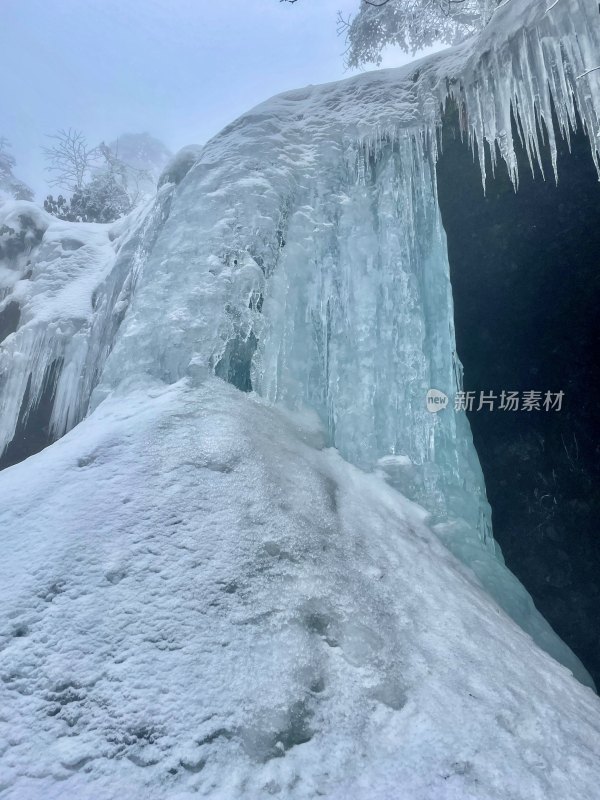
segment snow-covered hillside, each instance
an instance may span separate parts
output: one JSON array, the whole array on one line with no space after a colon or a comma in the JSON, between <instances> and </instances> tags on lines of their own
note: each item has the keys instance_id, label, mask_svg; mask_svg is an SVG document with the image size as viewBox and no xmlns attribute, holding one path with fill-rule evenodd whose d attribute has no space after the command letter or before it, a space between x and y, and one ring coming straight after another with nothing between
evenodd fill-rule
<instances>
[{"instance_id":1,"label":"snow-covered hillside","mask_svg":"<svg viewBox=\"0 0 600 800\"><path fill-rule=\"evenodd\" d=\"M515 176L509 106L517 105L532 158L536 156L536 114L549 121L553 102L563 128L579 111L594 146L600 131L600 33L595 2L508 0L479 39L402 69L365 74L340 83L294 91L270 100L235 121L201 150L187 148L166 167L155 202L111 226L62 223L25 202L0 205L0 412L0 452L27 455L28 420L47 410L48 439L63 439L0 474L0 613L2 617L0 660L0 794L14 800L212 797L373 798L384 800L590 800L599 784L600 707L585 669L537 612L527 592L504 566L492 533L483 479L465 415L449 407L429 414L424 400L430 387L452 396L462 383L456 352L448 262L435 185L436 134L443 100L455 96L472 137L497 143Z\"/></svg>"},{"instance_id":2,"label":"snow-covered hillside","mask_svg":"<svg viewBox=\"0 0 600 800\"><path fill-rule=\"evenodd\" d=\"M0 785L7 800L95 800L206 797L222 800L265 798L390 798L418 800L577 800L596 796L600 718L597 697L542 651L502 613L428 528L422 511L386 485L382 477L363 473L326 448L314 417L283 412L214 378L198 386L187 378L175 384L126 385L75 430L51 448L4 473L2 487L12 502L0 511L2 611L2 753Z\"/></svg>"}]
</instances>

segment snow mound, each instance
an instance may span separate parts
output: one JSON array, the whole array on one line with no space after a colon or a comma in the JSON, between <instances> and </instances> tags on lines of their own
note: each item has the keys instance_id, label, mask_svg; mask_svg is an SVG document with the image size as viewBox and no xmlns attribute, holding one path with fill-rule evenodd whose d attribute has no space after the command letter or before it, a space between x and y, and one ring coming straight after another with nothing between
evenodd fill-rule
<instances>
[{"instance_id":1,"label":"snow mound","mask_svg":"<svg viewBox=\"0 0 600 800\"><path fill-rule=\"evenodd\" d=\"M496 606L428 528L425 512L391 489L380 476L365 474L322 445L325 437L312 415L287 413L213 378L199 387L186 380L167 386L152 383L124 386L73 431L39 455L5 471L0 477L1 596L2 642L0 653L0 785L7 800L100 800L204 797L247 800L276 796L290 798L453 800L559 800L595 797L599 783L600 708L597 697L542 651Z\"/></svg>"},{"instance_id":2,"label":"snow mound","mask_svg":"<svg viewBox=\"0 0 600 800\"><path fill-rule=\"evenodd\" d=\"M202 150L202 146L196 145L189 145L180 149L169 161L166 165L158 180L158 188L167 183L179 184L188 173L194 165L200 158Z\"/></svg>"}]
</instances>

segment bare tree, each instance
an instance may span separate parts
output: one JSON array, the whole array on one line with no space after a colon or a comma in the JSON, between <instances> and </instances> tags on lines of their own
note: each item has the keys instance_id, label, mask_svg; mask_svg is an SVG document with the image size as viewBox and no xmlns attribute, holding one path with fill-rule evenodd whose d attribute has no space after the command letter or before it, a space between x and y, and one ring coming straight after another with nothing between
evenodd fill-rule
<instances>
[{"instance_id":1,"label":"bare tree","mask_svg":"<svg viewBox=\"0 0 600 800\"><path fill-rule=\"evenodd\" d=\"M135 206L143 196L142 185L152 181L152 177L149 170L135 167L125 162L119 155L119 139L110 147L103 140L97 148L105 161L104 171L111 176L111 180L123 188L128 195L132 206Z\"/></svg>"},{"instance_id":2,"label":"bare tree","mask_svg":"<svg viewBox=\"0 0 600 800\"><path fill-rule=\"evenodd\" d=\"M69 190L73 194L70 198L60 195L56 198L48 194L44 203L45 210L61 219L83 222L110 222L128 213L143 196L140 184L151 179L148 172L129 165L118 156L118 142L113 150L103 141L96 147L90 148L83 133L73 129L63 130L48 138L53 139L53 145L44 149L48 164L47 170L55 175L49 183Z\"/></svg>"},{"instance_id":3,"label":"bare tree","mask_svg":"<svg viewBox=\"0 0 600 800\"><path fill-rule=\"evenodd\" d=\"M47 136L53 142L50 146L44 147L43 151L48 163L46 170L53 176L49 181L50 185L56 186L73 191L81 190L93 167L96 163L100 155L98 148L90 148L83 133L75 129L60 129L57 133Z\"/></svg>"}]
</instances>

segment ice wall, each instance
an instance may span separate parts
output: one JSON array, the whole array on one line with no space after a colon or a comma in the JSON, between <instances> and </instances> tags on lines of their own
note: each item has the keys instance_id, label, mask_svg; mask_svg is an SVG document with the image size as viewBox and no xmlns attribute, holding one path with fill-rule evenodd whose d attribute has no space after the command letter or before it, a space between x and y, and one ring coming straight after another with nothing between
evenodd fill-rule
<instances>
[{"instance_id":1,"label":"ice wall","mask_svg":"<svg viewBox=\"0 0 600 800\"><path fill-rule=\"evenodd\" d=\"M479 465L465 417L450 407L435 416L426 411L425 394L432 387L452 396L460 384L461 367L456 358L446 245L436 198L435 164L443 103L451 96L458 101L466 133L477 143L484 175L484 140L497 145L517 181L510 121L511 106L519 111L522 132L533 160L537 154L540 119L549 123L553 103L564 134L575 121L576 106L588 132L597 164L599 76L594 59L600 48L596 4L561 1L550 6L516 0L500 7L481 38L402 69L366 74L343 82L291 92L264 103L233 123L207 145L175 193L171 214L144 268L144 278L96 394L96 403L128 373L142 372L172 382L189 373L201 378L215 373L236 385L291 407L306 405L317 410L328 431L330 441L346 458L366 469L383 468L394 485L429 510L439 535L476 573L495 598L546 649L573 666L573 657L536 612L528 593L505 568L490 533L490 515Z\"/></svg>"},{"instance_id":2,"label":"ice wall","mask_svg":"<svg viewBox=\"0 0 600 800\"><path fill-rule=\"evenodd\" d=\"M395 462L404 484L441 519L457 511L486 538L488 513L465 422L451 411L433 417L425 410L424 393L431 387L454 392L461 366L456 361L445 241L437 206L434 173L441 105L450 95L458 99L467 132L478 143L483 171L483 141L496 142L516 177L510 125L511 104L518 109L532 159L537 151L537 119L550 120L552 97L565 132L575 121L575 103L592 138L598 134L597 73L588 72L599 49L596 5L559 1L550 7L517 0L500 7L481 38L402 69L370 73L341 83L295 91L270 100L237 120L209 143L177 191L172 215L145 268L146 274L127 327L106 370L105 387L117 383L124 366L174 381L189 369L214 371L238 385L290 405L305 403L318 409L336 446L355 463L372 468L381 457L406 456L420 469L400 469L405 460Z\"/></svg>"}]
</instances>

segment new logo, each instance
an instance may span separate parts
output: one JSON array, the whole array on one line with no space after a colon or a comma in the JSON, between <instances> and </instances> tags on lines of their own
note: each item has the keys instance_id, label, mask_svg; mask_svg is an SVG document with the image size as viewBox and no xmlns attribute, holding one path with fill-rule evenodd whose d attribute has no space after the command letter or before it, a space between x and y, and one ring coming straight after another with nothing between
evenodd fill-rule
<instances>
[{"instance_id":1,"label":"new logo","mask_svg":"<svg viewBox=\"0 0 600 800\"><path fill-rule=\"evenodd\" d=\"M448 406L449 399L447 395L441 391L436 389L429 389L426 396L426 400L427 410L432 413L437 413Z\"/></svg>"}]
</instances>

